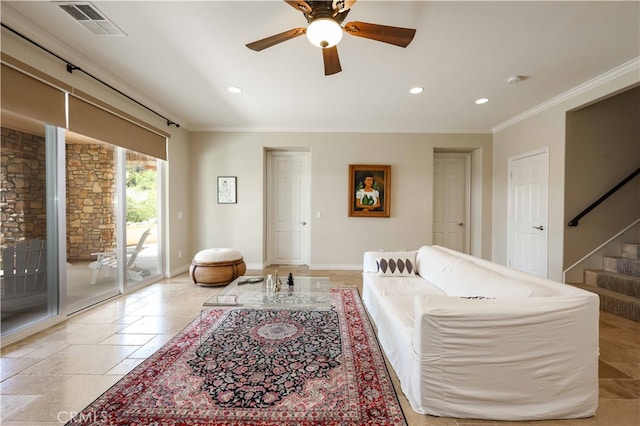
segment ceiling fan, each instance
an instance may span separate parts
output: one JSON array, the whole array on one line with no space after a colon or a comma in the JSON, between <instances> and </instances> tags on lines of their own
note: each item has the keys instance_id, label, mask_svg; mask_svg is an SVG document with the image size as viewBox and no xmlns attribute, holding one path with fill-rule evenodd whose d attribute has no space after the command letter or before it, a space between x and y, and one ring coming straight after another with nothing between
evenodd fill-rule
<instances>
[{"instance_id":1,"label":"ceiling fan","mask_svg":"<svg viewBox=\"0 0 640 426\"><path fill-rule=\"evenodd\" d=\"M354 4L357 0L329 0L325 1L303 0L283 0L297 10L301 11L309 24L307 28L302 27L293 29L245 45L252 50L259 51L302 35L306 34L310 42L322 49L325 75L335 74L342 71L336 46L340 41L344 32L351 35L370 39L391 44L402 47L408 46L413 39L416 30L407 28L381 25L355 21L349 22L342 27L341 25Z\"/></svg>"}]
</instances>

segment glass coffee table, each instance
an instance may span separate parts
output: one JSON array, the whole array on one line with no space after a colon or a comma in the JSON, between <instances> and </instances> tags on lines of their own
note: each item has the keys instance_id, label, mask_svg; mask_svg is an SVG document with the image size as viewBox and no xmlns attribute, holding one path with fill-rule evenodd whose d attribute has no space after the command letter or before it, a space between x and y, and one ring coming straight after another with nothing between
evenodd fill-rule
<instances>
[{"instance_id":1,"label":"glass coffee table","mask_svg":"<svg viewBox=\"0 0 640 426\"><path fill-rule=\"evenodd\" d=\"M280 291L268 290L266 286L266 279L256 283L248 282L253 278L261 277L241 276L204 302L201 310L223 307L247 307L269 309L331 309L331 292L332 284L328 277L294 277L294 284L291 288L287 286L285 277Z\"/></svg>"}]
</instances>

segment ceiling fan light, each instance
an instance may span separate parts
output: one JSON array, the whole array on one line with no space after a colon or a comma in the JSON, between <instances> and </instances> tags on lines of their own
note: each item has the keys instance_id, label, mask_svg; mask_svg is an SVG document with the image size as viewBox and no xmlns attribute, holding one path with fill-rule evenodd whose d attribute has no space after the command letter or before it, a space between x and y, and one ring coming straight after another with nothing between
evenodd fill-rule
<instances>
[{"instance_id":1,"label":"ceiling fan light","mask_svg":"<svg viewBox=\"0 0 640 426\"><path fill-rule=\"evenodd\" d=\"M315 18L309 25L306 31L307 39L314 45L318 47L325 48L333 47L341 41L343 34L343 29L333 18Z\"/></svg>"}]
</instances>

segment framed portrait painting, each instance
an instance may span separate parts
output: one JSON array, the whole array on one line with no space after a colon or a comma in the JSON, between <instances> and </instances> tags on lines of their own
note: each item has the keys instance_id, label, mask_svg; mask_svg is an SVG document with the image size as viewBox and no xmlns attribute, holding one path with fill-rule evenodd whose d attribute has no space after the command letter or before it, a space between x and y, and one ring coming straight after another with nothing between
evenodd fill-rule
<instances>
[{"instance_id":1,"label":"framed portrait painting","mask_svg":"<svg viewBox=\"0 0 640 426\"><path fill-rule=\"evenodd\" d=\"M217 200L219 204L233 204L237 203L237 177L233 176L218 176L217 181L217 192L218 190Z\"/></svg>"},{"instance_id":2,"label":"framed portrait painting","mask_svg":"<svg viewBox=\"0 0 640 426\"><path fill-rule=\"evenodd\" d=\"M391 165L349 165L349 217L390 217L390 211Z\"/></svg>"}]
</instances>

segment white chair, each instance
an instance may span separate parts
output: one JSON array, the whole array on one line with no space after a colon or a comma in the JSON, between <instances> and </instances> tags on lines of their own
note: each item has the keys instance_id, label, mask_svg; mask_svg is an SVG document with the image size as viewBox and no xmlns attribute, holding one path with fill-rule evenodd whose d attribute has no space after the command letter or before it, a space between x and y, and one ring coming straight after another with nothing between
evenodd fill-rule
<instances>
[{"instance_id":1,"label":"white chair","mask_svg":"<svg viewBox=\"0 0 640 426\"><path fill-rule=\"evenodd\" d=\"M127 260L126 269L128 278L139 281L142 280L143 276L149 274L149 270L137 267L135 263L138 255L144 247L144 243L151 231L149 227L141 236L136 246L127 249ZM112 271L117 270L117 252L99 252L90 254L98 256L97 260L89 264L89 268L93 269L92 278L90 284L95 285L101 270L104 268L108 276Z\"/></svg>"},{"instance_id":2,"label":"white chair","mask_svg":"<svg viewBox=\"0 0 640 426\"><path fill-rule=\"evenodd\" d=\"M2 269L0 273L0 297L2 301L2 315L11 312L26 312L37 306L46 305L48 292L47 281L47 249L46 239L37 238L30 240L23 240L14 245L7 246L2 251Z\"/></svg>"}]
</instances>

